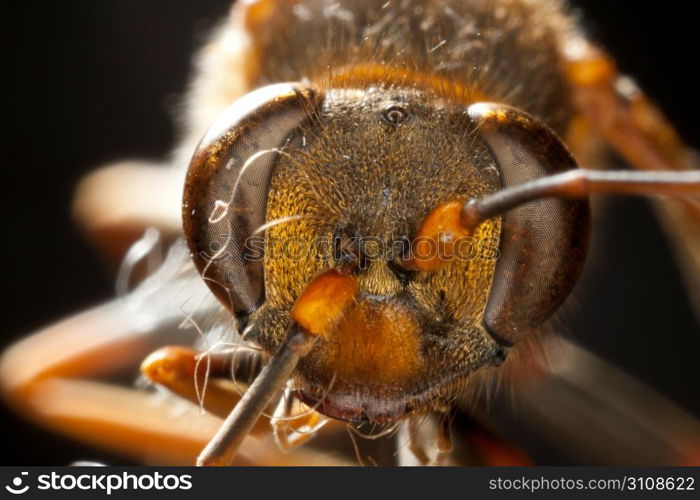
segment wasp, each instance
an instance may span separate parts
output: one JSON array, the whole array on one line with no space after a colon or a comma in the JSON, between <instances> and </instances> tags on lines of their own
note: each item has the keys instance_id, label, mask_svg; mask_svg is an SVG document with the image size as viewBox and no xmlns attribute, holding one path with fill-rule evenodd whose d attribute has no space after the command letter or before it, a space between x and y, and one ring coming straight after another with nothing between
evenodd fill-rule
<instances>
[{"instance_id":1,"label":"wasp","mask_svg":"<svg viewBox=\"0 0 700 500\"><path fill-rule=\"evenodd\" d=\"M595 439L619 445L600 461L681 464L697 463L700 431L694 418L573 344L553 337L555 314L565 306L583 270L589 248L592 194L653 196L691 274L700 272L700 175L695 154L631 80L619 74L612 58L585 36L564 4L553 0L359 0L252 0L237 3L201 54L186 109L187 128L169 169L113 167L90 176L79 189L75 212L93 238L109 233L112 246L149 226L144 237L127 251L118 281L123 297L54 325L10 347L3 355L0 373L4 395L20 412L58 431L153 462L201 464L346 464L346 448L377 463L531 463L503 424L497 433L477 425L497 412L508 423L508 398L524 420L544 420L549 437L562 433L571 409L598 405L605 422L590 419ZM137 359L148 390L138 390L88 380L133 365ZM158 269L129 292L129 281L138 280L139 266L164 241L172 247ZM587 168L603 164L605 144L633 168L613 170ZM629 448L654 441L653 453L630 458ZM591 389L601 379L607 380L607 399ZM627 438L605 434L610 428L627 428ZM394 440L399 451L380 450L384 440ZM627 393L628 406L613 403ZM192 331L200 340L191 347Z\"/></svg>"}]
</instances>

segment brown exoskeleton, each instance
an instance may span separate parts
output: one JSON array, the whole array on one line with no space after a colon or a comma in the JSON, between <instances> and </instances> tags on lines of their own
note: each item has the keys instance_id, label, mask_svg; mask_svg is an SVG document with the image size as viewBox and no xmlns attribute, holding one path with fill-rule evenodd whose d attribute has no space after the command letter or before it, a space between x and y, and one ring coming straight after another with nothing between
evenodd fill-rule
<instances>
[{"instance_id":1,"label":"brown exoskeleton","mask_svg":"<svg viewBox=\"0 0 700 500\"><path fill-rule=\"evenodd\" d=\"M145 436L152 440L148 460L189 461L220 427L200 458L200 463L324 462L326 455L279 455L259 414L286 388L287 395L273 416L279 441L291 440L284 427L303 428L291 437L304 442L306 431L333 434L342 420L381 424L391 431L400 422L420 462L442 459L451 446L442 425L437 428L438 454L423 451L419 443L432 422L426 415L463 402L464 395L496 373L513 372L515 392L545 387L527 349L572 290L584 262L588 235L588 195L597 192L674 195L659 208L670 216L690 266L698 270L698 194L700 183L692 155L661 116L635 88L620 86L612 60L584 38L561 6L554 1L260 1L240 3L204 55L189 107L190 132L175 170L155 173L124 214L109 219L110 210L94 210L97 196L83 195L78 214L107 213L98 225L117 234L135 226L156 225L166 234L179 231L173 212L190 155L182 212L187 242L196 268L225 311L203 287L188 283L194 275L178 244L161 270L131 294L146 311L151 300L172 301L173 317L139 320L116 304L73 318L11 348L3 359L2 379L7 394L23 410L83 439L130 450ZM151 420L175 410L172 399L153 405L153 395L70 380L105 368L103 353L116 365L152 348L157 332L172 332L187 298L187 319L207 334L200 353L179 348L157 350L142 365L146 377L210 411L208 415L180 417L168 428ZM577 169L574 157L583 165L596 164L587 138L601 136L634 167L666 173L604 172ZM226 416L239 396L228 372L241 376L241 344L250 357L258 346L271 359L222 426L214 415ZM693 419L654 399L665 420L683 428L686 443L700 435ZM672 443L660 463L687 463L697 460L693 447ZM607 369L572 348L568 365ZM51 343L76 343L76 350L62 359L51 358ZM121 171L112 170L96 176L83 191L93 193ZM315 250L300 257L277 249L290 241ZM233 313L239 333L216 337ZM147 211L149 193L159 191L161 211ZM80 332L99 330L104 334L88 342ZM213 354L207 343L233 351ZM113 439L103 429L116 428Z\"/></svg>"}]
</instances>

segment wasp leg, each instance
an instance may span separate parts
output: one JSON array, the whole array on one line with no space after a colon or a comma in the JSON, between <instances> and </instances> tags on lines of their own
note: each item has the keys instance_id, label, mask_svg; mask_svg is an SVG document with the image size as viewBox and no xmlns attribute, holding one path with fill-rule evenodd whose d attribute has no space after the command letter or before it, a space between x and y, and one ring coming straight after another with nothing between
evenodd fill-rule
<instances>
[{"instance_id":1,"label":"wasp leg","mask_svg":"<svg viewBox=\"0 0 700 500\"><path fill-rule=\"evenodd\" d=\"M141 365L141 372L147 379L222 419L227 417L250 386L245 382L251 380L257 373L256 365L260 362L258 354L250 351L237 352L235 356L217 353L205 356L195 350L180 346L167 346L159 349L148 356ZM271 418L260 418L251 430L251 435L262 436L270 433L271 428L277 446L283 451L287 451L306 443L323 429L324 434L341 430L342 423L331 420L310 408L294 397L288 387Z\"/></svg>"},{"instance_id":2,"label":"wasp leg","mask_svg":"<svg viewBox=\"0 0 700 500\"><path fill-rule=\"evenodd\" d=\"M453 450L453 445L451 431L451 422L448 414L444 414L440 416L437 428L436 441L437 452L434 460L434 464L439 466L446 465Z\"/></svg>"},{"instance_id":3,"label":"wasp leg","mask_svg":"<svg viewBox=\"0 0 700 500\"><path fill-rule=\"evenodd\" d=\"M574 106L588 125L634 168L644 170L697 170L700 163L697 153L686 145L661 111L634 84L630 79L619 74L611 57L584 39L575 39L568 44L565 51L568 58L568 76L571 86ZM674 244L696 315L700 318L700 226L700 201L688 199L674 199L656 203L657 212Z\"/></svg>"},{"instance_id":4,"label":"wasp leg","mask_svg":"<svg viewBox=\"0 0 700 500\"><path fill-rule=\"evenodd\" d=\"M160 464L192 464L199 449L215 431L220 420L206 415L200 417L194 409L186 407L152 393L141 392L117 386L75 379L49 378L34 384L25 391L22 403L32 420L44 426L96 447L105 448L143 463Z\"/></svg>"},{"instance_id":5,"label":"wasp leg","mask_svg":"<svg viewBox=\"0 0 700 500\"><path fill-rule=\"evenodd\" d=\"M83 178L77 189L73 205L74 218L91 242L112 265L118 265L131 245L140 238L146 228L157 227L167 242L172 242L181 232L180 208L181 204L181 192L184 181L184 173L164 164L153 164L142 162L124 162L100 168Z\"/></svg>"},{"instance_id":6,"label":"wasp leg","mask_svg":"<svg viewBox=\"0 0 700 500\"><path fill-rule=\"evenodd\" d=\"M0 358L0 380L4 394L13 402L21 404L26 394L32 390L35 385L49 378L93 377L105 375L130 365L135 357L146 354L152 346L148 332L135 330L125 321L124 312L116 300L69 318L53 325L12 345Z\"/></svg>"},{"instance_id":7,"label":"wasp leg","mask_svg":"<svg viewBox=\"0 0 700 500\"><path fill-rule=\"evenodd\" d=\"M430 459L423 445L423 438L421 428L428 420L427 416L421 415L412 415L401 423L397 434L398 458L398 465L405 466L427 465L430 463Z\"/></svg>"},{"instance_id":8,"label":"wasp leg","mask_svg":"<svg viewBox=\"0 0 700 500\"><path fill-rule=\"evenodd\" d=\"M221 424L221 419L199 412L195 406L159 394L81 379L103 376L134 364L155 347L151 332L134 329L126 320L121 304L115 301L63 321L11 346L0 358L0 384L4 398L17 410L36 423L89 444L108 449L144 463L173 464L193 464L196 456ZM281 453L269 433L263 438L247 437L236 460L236 464L335 464L339 462L319 453L301 450L292 455Z\"/></svg>"},{"instance_id":9,"label":"wasp leg","mask_svg":"<svg viewBox=\"0 0 700 500\"><path fill-rule=\"evenodd\" d=\"M433 462L426 452L421 440L421 432L422 423L418 416L412 416L407 421L409 440L409 449L420 465L427 465ZM429 421L432 425L432 420Z\"/></svg>"},{"instance_id":10,"label":"wasp leg","mask_svg":"<svg viewBox=\"0 0 700 500\"><path fill-rule=\"evenodd\" d=\"M398 456L399 465L405 466L428 465L448 466L453 450L449 418L444 414L422 414L411 416L402 422L397 435L399 451ZM431 443L430 452L426 449L425 443Z\"/></svg>"},{"instance_id":11,"label":"wasp leg","mask_svg":"<svg viewBox=\"0 0 700 500\"><path fill-rule=\"evenodd\" d=\"M323 429L324 434L342 431L344 426L340 421L332 420L324 416L292 396L291 386L288 386L283 396L280 400L270 421L277 444L284 450L289 450L306 443L313 438Z\"/></svg>"},{"instance_id":12,"label":"wasp leg","mask_svg":"<svg viewBox=\"0 0 700 500\"><path fill-rule=\"evenodd\" d=\"M574 106L587 122L605 138L608 143L634 167L643 170L696 170L698 163L697 154L685 144L660 110L646 98L630 79L619 74L611 57L588 42L578 39L571 42L566 52L568 59L567 75L572 88Z\"/></svg>"},{"instance_id":13,"label":"wasp leg","mask_svg":"<svg viewBox=\"0 0 700 500\"><path fill-rule=\"evenodd\" d=\"M233 380L231 368L231 358L213 354L204 356L198 351L183 346L165 346L151 353L141 364L141 373L150 381L191 402L218 417L225 418L231 411L248 387L246 383ZM260 424L258 431L264 430Z\"/></svg>"},{"instance_id":14,"label":"wasp leg","mask_svg":"<svg viewBox=\"0 0 700 500\"><path fill-rule=\"evenodd\" d=\"M212 418L198 419L195 426L191 419L177 420L166 426L162 423L176 414L175 407L153 394L142 393L102 383L82 381L72 379L102 376L132 364L134 358L145 354L152 346L145 332L134 331L125 324L122 309L115 303L109 303L56 324L10 347L0 358L0 383L4 396L16 410L27 415L33 421L57 431L147 462L185 463L193 461L198 444L214 431L216 424Z\"/></svg>"}]
</instances>

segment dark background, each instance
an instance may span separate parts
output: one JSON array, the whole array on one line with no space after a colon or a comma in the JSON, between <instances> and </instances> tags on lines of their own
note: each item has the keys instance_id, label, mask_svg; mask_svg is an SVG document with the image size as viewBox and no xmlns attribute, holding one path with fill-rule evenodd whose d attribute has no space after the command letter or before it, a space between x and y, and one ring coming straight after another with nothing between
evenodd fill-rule
<instances>
[{"instance_id":1,"label":"dark background","mask_svg":"<svg viewBox=\"0 0 700 500\"><path fill-rule=\"evenodd\" d=\"M7 134L3 154L3 291L5 308L0 329L0 347L47 323L111 297L113 288L112 273L73 226L69 209L74 188L81 177L99 164L126 157L163 158L175 141L174 115L189 74L191 55L217 20L229 10L227 0L148 0L87 0L55 2L16 2L5 12L3 81L7 85L2 115ZM577 291L577 311L568 327L570 336L631 372L696 415L700 415L697 354L700 350L700 333L692 318L663 238L645 201L624 199L608 202L608 218L598 229L601 259L589 274L586 289ZM663 108L689 143L700 146L697 112L697 20L683 11L685 2L651 2L596 0L578 0L573 4L584 8L586 28L615 55L623 71L632 75ZM67 464L76 459L95 459L123 465L124 460L85 448L29 425L0 408L0 424L3 430L2 464Z\"/></svg>"}]
</instances>

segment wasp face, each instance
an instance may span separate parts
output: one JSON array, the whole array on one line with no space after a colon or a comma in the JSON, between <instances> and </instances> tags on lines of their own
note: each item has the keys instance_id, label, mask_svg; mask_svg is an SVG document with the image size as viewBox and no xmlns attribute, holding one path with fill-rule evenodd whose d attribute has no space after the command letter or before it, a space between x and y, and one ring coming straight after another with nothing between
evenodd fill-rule
<instances>
[{"instance_id":1,"label":"wasp face","mask_svg":"<svg viewBox=\"0 0 700 500\"><path fill-rule=\"evenodd\" d=\"M319 404L320 411L338 419L394 420L413 408L426 403L475 370L501 359L500 349L483 328L482 320L495 268L500 227L498 220L483 224L473 237L462 242L453 263L437 272L410 271L402 267L400 257L408 251L422 220L438 205L456 199L464 200L496 191L501 183L491 155L476 137L464 110L421 93L373 89L328 91L314 118L290 136L277 160L267 203L267 221L282 221L267 230L265 242L265 303L252 317L252 336L271 353L279 346L290 323L290 308L309 282L321 272L356 260L357 295L328 335L321 339L299 367L302 398Z\"/></svg>"},{"instance_id":2,"label":"wasp face","mask_svg":"<svg viewBox=\"0 0 700 500\"><path fill-rule=\"evenodd\" d=\"M297 84L276 84L253 92L234 104L203 140L192 161L185 190L184 223L194 261L213 292L247 327L247 335L271 354L277 352L298 320L293 309L310 288L314 290L311 308L304 299L304 321L323 316L318 341L297 367L299 396L329 416L348 420L392 421L417 408L448 399L459 384L480 368L503 361L503 345L512 345L546 320L568 295L582 267L587 238L588 202L577 200L542 200L510 211L501 218L487 219L466 236L444 228L454 227L448 207L490 194L502 188L574 167L575 163L556 135L527 114L504 105L479 103L470 105L427 91L398 89L393 86L318 90ZM345 288L334 297L314 289L315 278L332 270L352 273L352 291Z\"/></svg>"}]
</instances>

